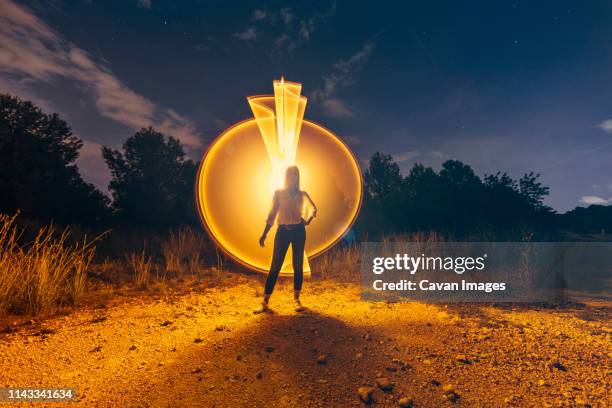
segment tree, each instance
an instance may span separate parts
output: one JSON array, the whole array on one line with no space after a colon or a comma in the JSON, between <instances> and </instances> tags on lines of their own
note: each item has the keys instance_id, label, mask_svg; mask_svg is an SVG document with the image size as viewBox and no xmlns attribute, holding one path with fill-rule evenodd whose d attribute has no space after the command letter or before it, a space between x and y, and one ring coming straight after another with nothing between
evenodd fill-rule
<instances>
[{"instance_id":1,"label":"tree","mask_svg":"<svg viewBox=\"0 0 612 408\"><path fill-rule=\"evenodd\" d=\"M389 155L375 153L364 175L366 195L359 223L364 232L379 234L422 230L449 233L457 237L483 232L508 236L525 227L545 230L553 227L554 218L551 209L543 204L543 199L548 193L548 188L541 185L536 174L528 173L517 182L505 173L486 175L482 181L470 166L456 160L449 160L443 163L439 172L416 162L407 176L403 177L398 166Z\"/></svg>"},{"instance_id":2,"label":"tree","mask_svg":"<svg viewBox=\"0 0 612 408\"><path fill-rule=\"evenodd\" d=\"M7 94L0 94L0 212L13 213L19 210L25 216L45 221L52 220L62 223L76 223L92 225L101 221L107 213L108 198L90 184L84 182L75 163L83 142L76 137L66 123L55 113L47 115L32 103Z\"/></svg>"},{"instance_id":3,"label":"tree","mask_svg":"<svg viewBox=\"0 0 612 408\"><path fill-rule=\"evenodd\" d=\"M476 175L471 167L457 160L447 160L442 164L442 168L439 173L441 179L454 188L461 190L469 190L481 185L481 179Z\"/></svg>"},{"instance_id":4,"label":"tree","mask_svg":"<svg viewBox=\"0 0 612 408\"><path fill-rule=\"evenodd\" d=\"M531 172L524 175L519 181L519 192L535 210L551 211L550 207L543 204L543 200L549 193L549 188L541 184L538 180L541 174L535 174Z\"/></svg>"},{"instance_id":5,"label":"tree","mask_svg":"<svg viewBox=\"0 0 612 408\"><path fill-rule=\"evenodd\" d=\"M165 229L176 225L195 222L195 211L193 207L193 184L197 166L190 160L186 160L183 148L179 141L172 137L168 137L152 128L143 128L127 140L123 145L123 151L113 150L108 147L103 147L103 156L111 172L112 177L109 186L113 199L113 208L119 221L127 225L155 229Z\"/></svg>"},{"instance_id":6,"label":"tree","mask_svg":"<svg viewBox=\"0 0 612 408\"><path fill-rule=\"evenodd\" d=\"M415 163L405 179L405 187L403 196L404 208L405 208L403 220L400 221L404 230L424 230L435 229L444 224L446 218L447 197L439 176L431 167L426 167L420 163Z\"/></svg>"},{"instance_id":7,"label":"tree","mask_svg":"<svg viewBox=\"0 0 612 408\"><path fill-rule=\"evenodd\" d=\"M365 189L364 200L359 222L357 226L363 230L375 233L384 231L389 232L393 232L398 230L398 226L396 222L400 218L402 209L400 201L403 183L403 179L399 167L393 160L391 156L382 153L376 152L369 161L369 168L364 172Z\"/></svg>"},{"instance_id":8,"label":"tree","mask_svg":"<svg viewBox=\"0 0 612 408\"><path fill-rule=\"evenodd\" d=\"M612 205L591 205L587 207L577 207L572 210L558 216L563 227L573 231L591 233L606 233L610 234L612 231Z\"/></svg>"},{"instance_id":9,"label":"tree","mask_svg":"<svg viewBox=\"0 0 612 408\"><path fill-rule=\"evenodd\" d=\"M396 195L400 193L402 184L402 176L398 165L393 160L391 155L386 155L377 151L370 160L369 166L364 175L366 191L373 200L380 201L391 199Z\"/></svg>"}]
</instances>

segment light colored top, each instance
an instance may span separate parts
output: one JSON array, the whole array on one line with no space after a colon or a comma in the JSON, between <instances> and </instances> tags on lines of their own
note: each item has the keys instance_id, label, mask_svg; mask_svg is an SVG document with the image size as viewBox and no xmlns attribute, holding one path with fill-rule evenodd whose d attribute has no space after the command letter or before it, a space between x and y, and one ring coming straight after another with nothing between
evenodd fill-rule
<instances>
[{"instance_id":1,"label":"light colored top","mask_svg":"<svg viewBox=\"0 0 612 408\"><path fill-rule=\"evenodd\" d=\"M317 210L314 204L306 192L300 190L297 194L292 194L286 189L280 189L275 191L273 198L272 205L266 221L269 225L273 225L278 215L278 225L289 225L301 223L306 209L306 201L310 206L309 211Z\"/></svg>"}]
</instances>

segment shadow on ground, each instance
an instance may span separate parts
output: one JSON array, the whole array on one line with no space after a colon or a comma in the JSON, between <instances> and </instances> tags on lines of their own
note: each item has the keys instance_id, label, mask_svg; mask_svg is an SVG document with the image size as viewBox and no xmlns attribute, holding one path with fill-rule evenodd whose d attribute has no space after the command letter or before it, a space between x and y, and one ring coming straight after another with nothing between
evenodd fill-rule
<instances>
[{"instance_id":1,"label":"shadow on ground","mask_svg":"<svg viewBox=\"0 0 612 408\"><path fill-rule=\"evenodd\" d=\"M145 399L153 406L253 406L257 407L302 406L352 406L361 404L356 395L358 386L374 381L370 373L378 368L369 354L376 354L377 342L364 339L364 332L355 329L334 318L309 311L302 314L265 314L257 317L249 328L240 332L228 332L220 342L204 344L199 351L180 357L180 361L164 370L167 376L152 388ZM387 397L381 394L379 398Z\"/></svg>"}]
</instances>

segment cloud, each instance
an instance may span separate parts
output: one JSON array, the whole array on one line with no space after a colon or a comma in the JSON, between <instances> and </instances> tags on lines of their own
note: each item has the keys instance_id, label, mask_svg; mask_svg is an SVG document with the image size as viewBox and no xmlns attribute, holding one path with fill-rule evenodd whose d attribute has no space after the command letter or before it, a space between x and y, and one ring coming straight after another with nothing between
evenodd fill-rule
<instances>
[{"instance_id":1,"label":"cloud","mask_svg":"<svg viewBox=\"0 0 612 408\"><path fill-rule=\"evenodd\" d=\"M421 152L417 150L413 150L411 151L407 151L402 153L394 154L392 156L394 161L399 164L405 162L409 161L417 157L421 156Z\"/></svg>"},{"instance_id":2,"label":"cloud","mask_svg":"<svg viewBox=\"0 0 612 408\"><path fill-rule=\"evenodd\" d=\"M318 27L322 23L326 20L335 15L336 9L336 4L337 3L333 2L329 9L321 13L313 15L300 21L299 35L305 40L309 41L312 34Z\"/></svg>"},{"instance_id":3,"label":"cloud","mask_svg":"<svg viewBox=\"0 0 612 408\"><path fill-rule=\"evenodd\" d=\"M246 41L251 41L256 39L257 35L257 31L255 27L249 27L244 31L239 33L235 33L234 36L235 37L241 40Z\"/></svg>"},{"instance_id":4,"label":"cloud","mask_svg":"<svg viewBox=\"0 0 612 408\"><path fill-rule=\"evenodd\" d=\"M314 22L311 18L306 20L302 20L300 23L300 28L299 32L301 36L301 37L308 41L310 38L311 33L315 30Z\"/></svg>"},{"instance_id":5,"label":"cloud","mask_svg":"<svg viewBox=\"0 0 612 408\"><path fill-rule=\"evenodd\" d=\"M439 151L432 151L428 154L433 157L439 159L449 159L450 157L450 155L446 153Z\"/></svg>"},{"instance_id":6,"label":"cloud","mask_svg":"<svg viewBox=\"0 0 612 408\"><path fill-rule=\"evenodd\" d=\"M332 117L342 118L349 117L354 117L353 111L343 102L338 99L328 99L324 101L323 100L322 104L325 114Z\"/></svg>"},{"instance_id":7,"label":"cloud","mask_svg":"<svg viewBox=\"0 0 612 408\"><path fill-rule=\"evenodd\" d=\"M251 21L259 21L264 19L268 16L267 15L266 11L257 9L253 12L252 18L251 16Z\"/></svg>"},{"instance_id":8,"label":"cloud","mask_svg":"<svg viewBox=\"0 0 612 408\"><path fill-rule=\"evenodd\" d=\"M359 146L361 143L361 139L357 136L347 135L349 136L343 136L342 138L349 144L355 146Z\"/></svg>"},{"instance_id":9,"label":"cloud","mask_svg":"<svg viewBox=\"0 0 612 408\"><path fill-rule=\"evenodd\" d=\"M346 60L338 60L333 65L333 72L323 77L323 87L314 90L311 95L314 102L320 104L330 116L341 117L351 117L355 115L352 110L336 96L337 91L342 88L352 85L356 82L356 75L369 60L375 47L375 43L371 41L367 41L361 49Z\"/></svg>"},{"instance_id":10,"label":"cloud","mask_svg":"<svg viewBox=\"0 0 612 408\"><path fill-rule=\"evenodd\" d=\"M274 46L272 50L273 57L277 58L284 52L292 53L299 45L309 42L313 33L328 19L335 15L336 9L335 1L327 10L299 19L290 7L281 8L278 13L273 12L267 13L270 15L272 24L279 20L282 24L284 30L280 35L276 35Z\"/></svg>"},{"instance_id":11,"label":"cloud","mask_svg":"<svg viewBox=\"0 0 612 408\"><path fill-rule=\"evenodd\" d=\"M2 93L7 93L31 101L42 110L45 112L57 112L58 110L52 102L44 98L32 91L28 85L28 81L26 80L17 81L4 78L0 75L0 89Z\"/></svg>"},{"instance_id":12,"label":"cloud","mask_svg":"<svg viewBox=\"0 0 612 408\"><path fill-rule=\"evenodd\" d=\"M604 131L607 132L612 132L612 119L608 119L603 121L596 127L598 127Z\"/></svg>"},{"instance_id":13,"label":"cloud","mask_svg":"<svg viewBox=\"0 0 612 408\"><path fill-rule=\"evenodd\" d=\"M285 34L283 34L276 38L275 42L275 46L279 47L284 45L285 44L290 41L290 39L289 35Z\"/></svg>"},{"instance_id":14,"label":"cloud","mask_svg":"<svg viewBox=\"0 0 612 408\"><path fill-rule=\"evenodd\" d=\"M607 205L612 204L612 197L608 199L605 199L601 197L597 196L584 196L580 198L580 203L588 205Z\"/></svg>"},{"instance_id":15,"label":"cloud","mask_svg":"<svg viewBox=\"0 0 612 408\"><path fill-rule=\"evenodd\" d=\"M411 150L405 152L392 155L395 162L399 164L411 161L417 158L424 159L429 162L433 160L435 162L438 160L444 160L450 158L450 156L443 152L433 150L429 151Z\"/></svg>"},{"instance_id":16,"label":"cloud","mask_svg":"<svg viewBox=\"0 0 612 408\"><path fill-rule=\"evenodd\" d=\"M324 84L322 88L314 90L311 97L316 101L321 103L335 94L339 88L345 87L355 83L355 76L368 61L376 45L371 41L367 41L359 51L354 54L347 60L339 60L333 64L334 70L331 74L324 76L323 80Z\"/></svg>"},{"instance_id":17,"label":"cloud","mask_svg":"<svg viewBox=\"0 0 612 408\"><path fill-rule=\"evenodd\" d=\"M295 17L290 8L281 8L279 12L281 19L285 25L289 25L294 19L294 17Z\"/></svg>"},{"instance_id":18,"label":"cloud","mask_svg":"<svg viewBox=\"0 0 612 408\"><path fill-rule=\"evenodd\" d=\"M139 8L150 9L152 5L151 0L138 0L137 4Z\"/></svg>"},{"instance_id":19,"label":"cloud","mask_svg":"<svg viewBox=\"0 0 612 408\"><path fill-rule=\"evenodd\" d=\"M27 9L7 0L0 2L0 78L4 81L20 84L41 82L50 83L59 78L68 79L85 89L92 97L99 114L134 129L150 125L165 133L178 138L186 147L188 151L201 149L203 144L192 121L184 117L173 110L161 107L131 89L115 76L106 62L96 61L89 53L68 41Z\"/></svg>"}]
</instances>

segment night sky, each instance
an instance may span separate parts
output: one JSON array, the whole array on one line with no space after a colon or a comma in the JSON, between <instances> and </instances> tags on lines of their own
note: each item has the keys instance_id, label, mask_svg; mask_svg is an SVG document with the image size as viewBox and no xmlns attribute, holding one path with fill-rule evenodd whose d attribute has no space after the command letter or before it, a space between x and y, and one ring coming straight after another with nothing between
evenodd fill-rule
<instances>
[{"instance_id":1,"label":"night sky","mask_svg":"<svg viewBox=\"0 0 612 408\"><path fill-rule=\"evenodd\" d=\"M34 101L47 112L58 112L85 143L79 164L85 179L105 189L109 175L99 153L100 145L118 147L137 129L148 124L180 139L193 159L199 159L206 146L226 127L251 115L245 96L272 92L272 80L283 75L289 80L302 83L308 102L305 118L325 125L346 140L364 165L375 150L392 154L406 175L416 161L437 168L450 157L471 165L480 176L502 170L517 178L529 171L542 173L542 182L552 189L547 203L561 213L578 205L612 204L612 3L606 1L550 1L415 2L400 6L398 2L239 2L134 0L62 2L58 1L15 2L0 0L0 92L9 92Z\"/></svg>"}]
</instances>

